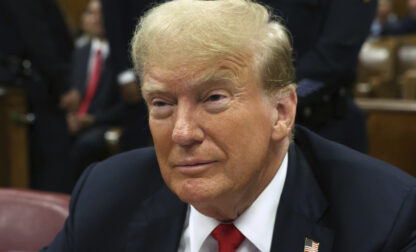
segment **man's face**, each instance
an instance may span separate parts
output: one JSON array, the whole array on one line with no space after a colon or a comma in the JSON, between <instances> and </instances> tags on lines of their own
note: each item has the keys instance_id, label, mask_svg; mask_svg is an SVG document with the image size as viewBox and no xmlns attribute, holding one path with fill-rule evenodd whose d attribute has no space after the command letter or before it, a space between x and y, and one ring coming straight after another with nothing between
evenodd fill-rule
<instances>
[{"instance_id":1,"label":"man's face","mask_svg":"<svg viewBox=\"0 0 416 252\"><path fill-rule=\"evenodd\" d=\"M200 67L185 74L175 69L165 69L151 66L144 74L143 95L149 107L149 122L162 175L168 186L184 201L199 206L220 203L220 202L249 200L267 185L280 165L271 162L272 131L276 115L276 107L273 101L260 87L258 79L244 57L229 58L217 63L215 67Z\"/></svg>"},{"instance_id":2,"label":"man's face","mask_svg":"<svg viewBox=\"0 0 416 252\"><path fill-rule=\"evenodd\" d=\"M104 34L104 28L101 9L101 4L99 1L93 0L88 3L87 9L83 17L83 29L92 36L102 37Z\"/></svg>"},{"instance_id":3,"label":"man's face","mask_svg":"<svg viewBox=\"0 0 416 252\"><path fill-rule=\"evenodd\" d=\"M410 16L415 17L416 17L416 0L408 0L408 8Z\"/></svg>"},{"instance_id":4,"label":"man's face","mask_svg":"<svg viewBox=\"0 0 416 252\"><path fill-rule=\"evenodd\" d=\"M379 2L377 13L377 16L379 20L384 21L386 20L391 11L391 7L390 3L384 2Z\"/></svg>"}]
</instances>

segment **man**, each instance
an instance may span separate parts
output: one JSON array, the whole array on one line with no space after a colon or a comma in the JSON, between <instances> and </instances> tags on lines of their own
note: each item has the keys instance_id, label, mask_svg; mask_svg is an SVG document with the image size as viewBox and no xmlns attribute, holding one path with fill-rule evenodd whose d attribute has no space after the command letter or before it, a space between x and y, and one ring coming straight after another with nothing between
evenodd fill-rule
<instances>
[{"instance_id":1,"label":"man","mask_svg":"<svg viewBox=\"0 0 416 252\"><path fill-rule=\"evenodd\" d=\"M397 19L395 22L391 22L384 24L381 31L381 35L388 36L413 34L416 33L416 0L407 0L407 8L409 13L407 17L401 19Z\"/></svg>"},{"instance_id":2,"label":"man","mask_svg":"<svg viewBox=\"0 0 416 252\"><path fill-rule=\"evenodd\" d=\"M397 21L397 17L395 13L392 10L392 4L391 0L379 0L378 2L376 15L371 25L370 31L370 35L368 35L372 38L376 38L380 37L382 30L383 26L390 24L391 24Z\"/></svg>"},{"instance_id":3,"label":"man","mask_svg":"<svg viewBox=\"0 0 416 252\"><path fill-rule=\"evenodd\" d=\"M63 15L56 0L42 0L38 1L26 0L5 0L0 2L0 85L13 85L24 89L27 99L28 111L33 112L32 123L29 129L31 188L42 190L65 192L70 192L70 183L67 172L67 154L70 147L70 137L67 133L65 122L65 113L58 106L60 96L69 89L67 79L71 54L73 47L73 42Z\"/></svg>"},{"instance_id":4,"label":"man","mask_svg":"<svg viewBox=\"0 0 416 252\"><path fill-rule=\"evenodd\" d=\"M81 173L90 163L103 159L108 155L104 135L110 126L120 124L127 106L121 99L118 85L116 81L116 76L112 68L108 63L108 59L110 52L108 44L105 35L101 11L101 4L99 0L90 0L87 6L85 17L87 24L86 31L92 38L90 42L74 51L72 66L71 83L72 87L61 99L60 106L67 111L67 123L69 132L74 136L74 140L71 151L71 165L76 179Z\"/></svg>"},{"instance_id":5,"label":"man","mask_svg":"<svg viewBox=\"0 0 416 252\"><path fill-rule=\"evenodd\" d=\"M83 175L73 193L70 214L64 228L47 251L316 251L387 251L410 250L415 243L416 211L416 180L389 165L319 137L304 128L297 128L292 141L297 99L294 86L294 71L291 61L291 48L288 37L283 26L272 20L265 7L250 1L240 0L207 1L189 0L178 0L159 5L148 12L141 21L132 42L132 53L136 68L143 81L142 92L149 109L149 123L155 147L132 151L90 167Z\"/></svg>"}]
</instances>

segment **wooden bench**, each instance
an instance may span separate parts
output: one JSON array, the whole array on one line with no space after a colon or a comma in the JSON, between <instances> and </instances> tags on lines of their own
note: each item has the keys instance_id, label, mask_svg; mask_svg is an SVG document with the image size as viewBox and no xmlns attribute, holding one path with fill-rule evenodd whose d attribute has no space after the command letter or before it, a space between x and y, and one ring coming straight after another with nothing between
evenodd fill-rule
<instances>
[{"instance_id":1,"label":"wooden bench","mask_svg":"<svg viewBox=\"0 0 416 252\"><path fill-rule=\"evenodd\" d=\"M367 127L369 138L369 154L372 156L390 163L402 169L416 177L416 101L410 100L376 99L371 99L357 98L355 102L368 114Z\"/></svg>"},{"instance_id":2,"label":"wooden bench","mask_svg":"<svg viewBox=\"0 0 416 252\"><path fill-rule=\"evenodd\" d=\"M18 88L2 87L0 85L0 187L9 186L23 188L29 188L29 162L28 158L29 154L28 145L28 134L27 125L23 123L26 115L26 107L24 91Z\"/></svg>"}]
</instances>

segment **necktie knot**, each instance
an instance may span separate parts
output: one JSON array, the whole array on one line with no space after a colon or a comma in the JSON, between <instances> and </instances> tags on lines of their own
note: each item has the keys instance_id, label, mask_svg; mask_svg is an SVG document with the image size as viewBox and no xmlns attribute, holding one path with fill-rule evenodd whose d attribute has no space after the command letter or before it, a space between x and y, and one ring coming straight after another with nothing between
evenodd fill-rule
<instances>
[{"instance_id":1,"label":"necktie knot","mask_svg":"<svg viewBox=\"0 0 416 252\"><path fill-rule=\"evenodd\" d=\"M97 49L99 50L96 50L95 55L95 61L101 61L102 59L102 53L101 49Z\"/></svg>"},{"instance_id":2,"label":"necktie knot","mask_svg":"<svg viewBox=\"0 0 416 252\"><path fill-rule=\"evenodd\" d=\"M229 224L220 224L213 230L211 234L214 239L217 240L218 244L218 251L221 252L235 252L244 240L245 238L243 234L231 223Z\"/></svg>"}]
</instances>

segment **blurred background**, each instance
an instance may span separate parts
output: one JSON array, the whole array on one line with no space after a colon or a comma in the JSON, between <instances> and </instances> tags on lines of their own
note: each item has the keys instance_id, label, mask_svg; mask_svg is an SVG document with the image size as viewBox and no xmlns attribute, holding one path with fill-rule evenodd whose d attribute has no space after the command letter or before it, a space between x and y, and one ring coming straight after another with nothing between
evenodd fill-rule
<instances>
[{"instance_id":1,"label":"blurred background","mask_svg":"<svg viewBox=\"0 0 416 252\"><path fill-rule=\"evenodd\" d=\"M147 122L146 109L141 99L137 76L133 73L129 55L129 41L138 19L150 1L65 0L61 1L53 0L5 0L0 2L0 179L0 187L27 188L53 192L70 193L77 179L85 168L93 162L99 161L117 153L151 144Z\"/></svg>"}]
</instances>

